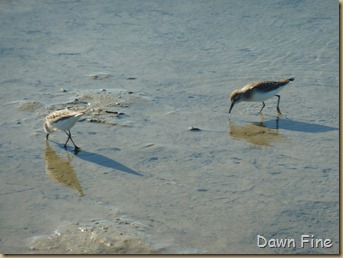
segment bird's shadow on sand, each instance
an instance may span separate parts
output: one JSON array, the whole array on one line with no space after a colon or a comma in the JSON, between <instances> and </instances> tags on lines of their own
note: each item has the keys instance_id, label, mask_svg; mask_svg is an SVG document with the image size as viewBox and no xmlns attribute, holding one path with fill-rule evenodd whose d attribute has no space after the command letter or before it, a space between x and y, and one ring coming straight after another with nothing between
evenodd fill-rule
<instances>
[{"instance_id":1,"label":"bird's shadow on sand","mask_svg":"<svg viewBox=\"0 0 343 258\"><path fill-rule=\"evenodd\" d=\"M277 117L276 119L271 119L266 121L260 122L253 122L255 125L267 127L271 129L281 129L285 130L302 132L311 133L321 133L331 131L337 131L340 129L333 127L312 123L305 122L292 120L290 119L285 119Z\"/></svg>"},{"instance_id":2,"label":"bird's shadow on sand","mask_svg":"<svg viewBox=\"0 0 343 258\"><path fill-rule=\"evenodd\" d=\"M106 167L117 170L127 173L139 176L143 176L143 175L136 171L126 166L125 165L105 156L100 154L86 151L81 148L81 149L76 151L72 148L68 146L66 150L75 154L75 156L81 159L101 166ZM65 149L64 145L56 142L53 143L57 144L61 149Z\"/></svg>"}]
</instances>

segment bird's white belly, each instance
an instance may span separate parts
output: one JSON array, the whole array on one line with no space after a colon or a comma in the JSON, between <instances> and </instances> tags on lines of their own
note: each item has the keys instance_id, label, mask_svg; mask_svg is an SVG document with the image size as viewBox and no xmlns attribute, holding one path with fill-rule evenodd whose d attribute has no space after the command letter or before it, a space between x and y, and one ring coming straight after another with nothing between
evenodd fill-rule
<instances>
[{"instance_id":1,"label":"bird's white belly","mask_svg":"<svg viewBox=\"0 0 343 258\"><path fill-rule=\"evenodd\" d=\"M252 94L252 98L245 101L249 101L258 102L264 101L276 95L281 89L282 88L278 88L278 89L272 91L266 92L256 91Z\"/></svg>"},{"instance_id":2,"label":"bird's white belly","mask_svg":"<svg viewBox=\"0 0 343 258\"><path fill-rule=\"evenodd\" d=\"M66 119L60 120L51 125L59 130L64 131L70 130L80 118L80 116L73 116L75 117L70 117Z\"/></svg>"}]
</instances>

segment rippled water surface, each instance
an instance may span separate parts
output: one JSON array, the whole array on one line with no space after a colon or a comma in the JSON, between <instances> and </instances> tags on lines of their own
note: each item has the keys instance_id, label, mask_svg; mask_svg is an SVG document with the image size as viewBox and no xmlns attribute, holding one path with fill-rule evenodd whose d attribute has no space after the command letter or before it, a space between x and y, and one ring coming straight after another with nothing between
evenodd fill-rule
<instances>
[{"instance_id":1,"label":"rippled water surface","mask_svg":"<svg viewBox=\"0 0 343 258\"><path fill-rule=\"evenodd\" d=\"M274 0L252 1L225 0L221 1L0 1L0 75L1 98L0 121L1 145L0 166L0 253L192 253L231 254L294 253L337 254L339 250L339 158L338 1L280 1ZM284 115L278 118L276 112L277 98L267 99L263 117L257 114L261 107L261 103L239 103L228 115L229 93L252 81L285 79L296 77L281 93L280 109ZM50 135L48 143L42 128L45 116L52 111L66 108L88 111L72 130L73 139L82 150L75 154L71 145L65 150L63 146L67 136L61 132ZM257 235L269 239L295 239L296 246L258 248ZM301 238L304 234L313 239L331 239L331 247L312 247L309 243L301 248Z\"/></svg>"}]
</instances>

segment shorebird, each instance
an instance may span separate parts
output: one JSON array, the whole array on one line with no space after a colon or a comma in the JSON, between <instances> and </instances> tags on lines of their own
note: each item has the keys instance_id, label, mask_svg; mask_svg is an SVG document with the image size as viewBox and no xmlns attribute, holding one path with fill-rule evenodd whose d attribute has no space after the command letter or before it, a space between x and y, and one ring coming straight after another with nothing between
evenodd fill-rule
<instances>
[{"instance_id":1,"label":"shorebird","mask_svg":"<svg viewBox=\"0 0 343 258\"><path fill-rule=\"evenodd\" d=\"M46 135L46 140L48 140L49 134L58 131L64 131L67 135L68 137L66 142L64 145L65 149L70 138L74 146L76 151L80 149L74 142L71 136L71 134L70 130L81 117L84 113L85 112L78 112L69 110L65 109L67 110L61 110L55 111L46 116L45 122L44 125L44 129L47 134Z\"/></svg>"},{"instance_id":2,"label":"shorebird","mask_svg":"<svg viewBox=\"0 0 343 258\"><path fill-rule=\"evenodd\" d=\"M282 115L282 114L279 108L280 96L276 94L285 87L282 87L286 85L291 81L293 81L296 79L293 77L285 80L275 81L265 81L253 82L248 84L242 88L237 90L233 91L230 96L231 104L229 111L230 114L232 109L236 103L243 102L262 102L263 106L259 112L260 115L265 105L264 101L274 96L278 96L277 109L278 115Z\"/></svg>"}]
</instances>

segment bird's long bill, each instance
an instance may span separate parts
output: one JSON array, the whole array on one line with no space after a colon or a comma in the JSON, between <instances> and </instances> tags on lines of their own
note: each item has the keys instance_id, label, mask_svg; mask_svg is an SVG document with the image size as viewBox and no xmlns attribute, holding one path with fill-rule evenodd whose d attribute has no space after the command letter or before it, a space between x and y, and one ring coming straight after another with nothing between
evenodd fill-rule
<instances>
[{"instance_id":1,"label":"bird's long bill","mask_svg":"<svg viewBox=\"0 0 343 258\"><path fill-rule=\"evenodd\" d=\"M236 102L232 102L229 110L229 113L231 113L231 111L235 103Z\"/></svg>"}]
</instances>

